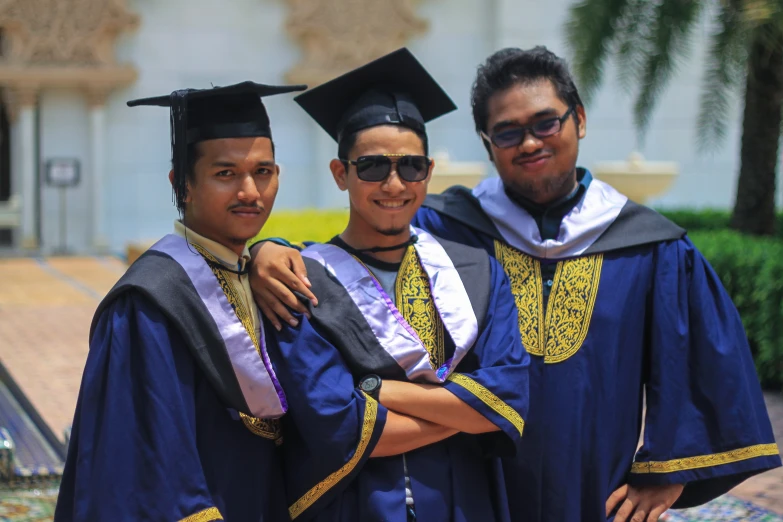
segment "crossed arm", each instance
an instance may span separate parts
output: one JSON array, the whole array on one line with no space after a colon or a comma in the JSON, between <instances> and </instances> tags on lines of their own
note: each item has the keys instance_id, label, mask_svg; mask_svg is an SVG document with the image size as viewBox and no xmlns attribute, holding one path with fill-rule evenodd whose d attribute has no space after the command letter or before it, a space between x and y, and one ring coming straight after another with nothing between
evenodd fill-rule
<instances>
[{"instance_id":1,"label":"crossed arm","mask_svg":"<svg viewBox=\"0 0 783 522\"><path fill-rule=\"evenodd\" d=\"M379 402L389 410L384 430L373 452L370 457L381 457L401 454L445 439L459 432L478 434L501 430L497 426L449 391L441 386L393 381L384 381L380 393Z\"/></svg>"}]
</instances>

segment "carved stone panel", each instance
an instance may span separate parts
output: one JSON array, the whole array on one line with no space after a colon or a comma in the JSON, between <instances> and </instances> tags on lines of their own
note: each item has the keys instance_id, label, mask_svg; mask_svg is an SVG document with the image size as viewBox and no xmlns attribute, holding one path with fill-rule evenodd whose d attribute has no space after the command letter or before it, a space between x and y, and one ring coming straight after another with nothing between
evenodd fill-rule
<instances>
[{"instance_id":1,"label":"carved stone panel","mask_svg":"<svg viewBox=\"0 0 783 522\"><path fill-rule=\"evenodd\" d=\"M139 22L138 17L127 10L125 0L0 0L0 29L2 33L2 50L0 54L0 86L4 87L2 97L12 118L18 107L33 104L38 91L47 87L77 87L85 90L92 104L103 104L106 94L116 87L128 84L137 78L133 66L116 64L113 47L119 34L136 27Z\"/></svg>"},{"instance_id":2,"label":"carved stone panel","mask_svg":"<svg viewBox=\"0 0 783 522\"><path fill-rule=\"evenodd\" d=\"M115 64L113 48L114 41L121 32L136 27L139 18L126 9L124 0L2 0L0 4L0 25L4 32L3 62L11 64L103 66Z\"/></svg>"},{"instance_id":3,"label":"carved stone panel","mask_svg":"<svg viewBox=\"0 0 783 522\"><path fill-rule=\"evenodd\" d=\"M299 45L303 54L302 60L287 74L286 79L292 83L305 83L312 87L329 80L341 74L405 45L410 38L426 31L428 23L416 15L414 8L414 0L286 0L289 7L287 26L288 33Z\"/></svg>"}]
</instances>

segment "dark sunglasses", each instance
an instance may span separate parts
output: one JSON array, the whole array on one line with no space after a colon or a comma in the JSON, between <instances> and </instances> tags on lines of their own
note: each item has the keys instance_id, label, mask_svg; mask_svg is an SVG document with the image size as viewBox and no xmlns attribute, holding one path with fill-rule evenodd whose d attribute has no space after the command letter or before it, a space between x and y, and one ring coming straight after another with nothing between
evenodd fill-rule
<instances>
[{"instance_id":1,"label":"dark sunglasses","mask_svg":"<svg viewBox=\"0 0 783 522\"><path fill-rule=\"evenodd\" d=\"M507 148L519 146L524 140L527 133L530 132L536 139L542 139L550 137L560 132L565 122L575 109L572 105L563 116L551 118L539 121L532 125L524 127L514 127L494 133L491 137L482 131L480 136L500 148Z\"/></svg>"},{"instance_id":2,"label":"dark sunglasses","mask_svg":"<svg viewBox=\"0 0 783 522\"><path fill-rule=\"evenodd\" d=\"M362 156L354 160L342 160L346 163L356 166L357 175L360 180L370 182L382 182L391 174L392 164L396 164L398 176L405 182L417 182L424 181L427 177L432 160L426 156L394 154L386 155L374 155Z\"/></svg>"}]
</instances>

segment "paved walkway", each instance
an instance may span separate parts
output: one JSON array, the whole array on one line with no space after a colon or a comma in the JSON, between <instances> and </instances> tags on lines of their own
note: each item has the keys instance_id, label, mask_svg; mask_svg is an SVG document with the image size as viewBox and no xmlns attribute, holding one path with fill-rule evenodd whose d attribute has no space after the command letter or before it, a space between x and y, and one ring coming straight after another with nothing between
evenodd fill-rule
<instances>
[{"instance_id":1,"label":"paved walkway","mask_svg":"<svg viewBox=\"0 0 783 522\"><path fill-rule=\"evenodd\" d=\"M61 435L64 428L71 423L87 349L87 340L90 322L94 311L101 298L112 286L125 270L125 264L114 258L0 259L0 360L5 365L56 434ZM747 481L733 491L734 495L783 515L783 469L778 469ZM783 396L779 394L767 394L766 398L778 442L783 447Z\"/></svg>"},{"instance_id":2,"label":"paved walkway","mask_svg":"<svg viewBox=\"0 0 783 522\"><path fill-rule=\"evenodd\" d=\"M87 338L93 313L102 296L109 290L125 270L124 264L115 258L55 258L42 260L17 258L0 260L0 359L56 434L61 436L65 427L71 424L87 350Z\"/></svg>"},{"instance_id":3,"label":"paved walkway","mask_svg":"<svg viewBox=\"0 0 783 522\"><path fill-rule=\"evenodd\" d=\"M746 481L731 492L742 499L747 500L779 514L783 515L783 468L778 468ZM765 394L765 396L776 439L780 448L783 448L783 394L778 393L774 394Z\"/></svg>"}]
</instances>

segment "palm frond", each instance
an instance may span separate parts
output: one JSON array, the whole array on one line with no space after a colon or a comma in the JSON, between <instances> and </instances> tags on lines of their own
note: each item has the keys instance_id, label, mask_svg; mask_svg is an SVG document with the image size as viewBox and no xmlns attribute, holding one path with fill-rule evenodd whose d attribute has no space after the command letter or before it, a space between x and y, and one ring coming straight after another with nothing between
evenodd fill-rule
<instances>
[{"instance_id":1,"label":"palm frond","mask_svg":"<svg viewBox=\"0 0 783 522\"><path fill-rule=\"evenodd\" d=\"M731 95L738 90L746 73L746 64L748 49L748 26L742 12L742 0L731 0L722 4L717 15L717 28L711 36L707 59L707 69L704 77L699 111L697 140L698 148L703 152L713 149L725 139L726 129L725 125L730 105Z\"/></svg>"},{"instance_id":2,"label":"palm frond","mask_svg":"<svg viewBox=\"0 0 783 522\"><path fill-rule=\"evenodd\" d=\"M694 0L661 0L656 9L654 24L647 42L646 57L639 80L640 90L635 103L634 112L635 120L641 142L647 128L655 103L676 69L679 60L685 57L690 36L704 5L704 1Z\"/></svg>"},{"instance_id":3,"label":"palm frond","mask_svg":"<svg viewBox=\"0 0 783 522\"><path fill-rule=\"evenodd\" d=\"M739 7L742 12L744 20L752 25L761 25L766 24L776 19L780 20L783 15L783 2L780 0L740 0Z\"/></svg>"},{"instance_id":4,"label":"palm frond","mask_svg":"<svg viewBox=\"0 0 783 522\"><path fill-rule=\"evenodd\" d=\"M605 62L615 37L615 30L618 20L623 14L625 8L630 0L582 0L571 7L566 25L567 42L572 56L572 69L579 85L582 98L587 102L591 99L602 81Z\"/></svg>"},{"instance_id":5,"label":"palm frond","mask_svg":"<svg viewBox=\"0 0 783 522\"><path fill-rule=\"evenodd\" d=\"M649 40L655 14L655 3L648 0L630 0L623 15L619 21L616 31L614 54L615 54L617 74L620 85L629 92L640 76L645 60L645 46L641 44Z\"/></svg>"}]
</instances>

